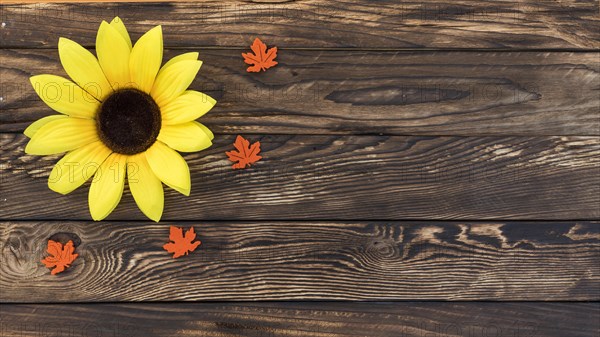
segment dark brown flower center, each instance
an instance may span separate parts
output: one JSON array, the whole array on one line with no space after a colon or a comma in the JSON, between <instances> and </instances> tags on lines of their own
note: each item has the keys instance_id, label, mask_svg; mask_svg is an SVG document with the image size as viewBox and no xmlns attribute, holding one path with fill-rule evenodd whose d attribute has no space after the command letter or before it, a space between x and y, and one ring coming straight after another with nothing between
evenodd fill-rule
<instances>
[{"instance_id":1,"label":"dark brown flower center","mask_svg":"<svg viewBox=\"0 0 600 337\"><path fill-rule=\"evenodd\" d=\"M122 89L115 92L106 99L102 104L98 112L96 120L99 137L111 150L118 153L130 155L142 152L148 149L156 140L161 128L161 120L160 109L150 95L136 89Z\"/></svg>"}]
</instances>

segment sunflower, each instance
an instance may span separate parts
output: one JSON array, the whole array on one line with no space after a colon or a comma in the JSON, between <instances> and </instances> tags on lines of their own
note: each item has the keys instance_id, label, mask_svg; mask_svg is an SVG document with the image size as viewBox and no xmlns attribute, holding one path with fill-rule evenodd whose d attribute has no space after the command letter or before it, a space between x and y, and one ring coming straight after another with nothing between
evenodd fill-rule
<instances>
[{"instance_id":1,"label":"sunflower","mask_svg":"<svg viewBox=\"0 0 600 337\"><path fill-rule=\"evenodd\" d=\"M39 75L29 78L35 91L48 106L60 114L45 117L34 122L24 132L30 139L25 149L26 154L43 155L66 153L54 167L48 180L49 189L62 194L68 194L92 178L88 200L90 213L94 220L102 220L112 212L121 200L126 178L133 198L141 211L150 219L158 222L163 214L164 198L162 183L186 196L190 194L191 182L188 164L178 152L196 152L210 147L214 136L209 129L195 120L209 111L217 102L206 94L187 89L194 79L202 64L196 52L187 53L174 57L162 66L163 42L161 25L148 30L133 46L122 20L116 17L109 23L104 20L99 27L96 39L96 56L72 40L60 37L58 45L60 60L71 81L63 77L52 75Z\"/></svg>"}]
</instances>

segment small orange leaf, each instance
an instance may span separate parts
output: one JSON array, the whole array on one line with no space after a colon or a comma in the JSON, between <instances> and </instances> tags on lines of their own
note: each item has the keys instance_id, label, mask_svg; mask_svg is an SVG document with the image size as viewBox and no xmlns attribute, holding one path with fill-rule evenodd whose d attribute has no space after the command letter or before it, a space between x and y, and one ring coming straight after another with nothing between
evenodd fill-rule
<instances>
[{"instance_id":1,"label":"small orange leaf","mask_svg":"<svg viewBox=\"0 0 600 337\"><path fill-rule=\"evenodd\" d=\"M238 163L232 165L232 169L243 169L263 158L257 154L260 153L260 142L258 141L254 143L250 146L249 141L242 137L238 135L234 144L234 146L238 151L227 151L226 153L230 161Z\"/></svg>"},{"instance_id":2,"label":"small orange leaf","mask_svg":"<svg viewBox=\"0 0 600 337\"><path fill-rule=\"evenodd\" d=\"M254 65L247 68L247 72L258 72L262 70L266 72L266 69L271 68L279 63L273 60L277 57L277 47L274 47L267 50L267 46L258 38L256 38L251 46L252 53L241 53L244 58L244 62L247 64Z\"/></svg>"},{"instance_id":3,"label":"small orange leaf","mask_svg":"<svg viewBox=\"0 0 600 337\"><path fill-rule=\"evenodd\" d=\"M194 251L201 243L200 241L191 242L197 237L192 226L183 236L183 229L174 226L170 226L170 234L169 238L171 242L168 243L162 246L166 251L170 253L174 253L173 258L177 258L186 255L190 252Z\"/></svg>"},{"instance_id":4,"label":"small orange leaf","mask_svg":"<svg viewBox=\"0 0 600 337\"><path fill-rule=\"evenodd\" d=\"M64 271L66 267L69 267L72 262L78 257L78 254L73 254L74 250L73 242L70 239L64 247L61 243L52 240L48 240L47 252L51 255L40 261L48 268L54 268L51 272L52 275L55 275L59 273Z\"/></svg>"}]
</instances>

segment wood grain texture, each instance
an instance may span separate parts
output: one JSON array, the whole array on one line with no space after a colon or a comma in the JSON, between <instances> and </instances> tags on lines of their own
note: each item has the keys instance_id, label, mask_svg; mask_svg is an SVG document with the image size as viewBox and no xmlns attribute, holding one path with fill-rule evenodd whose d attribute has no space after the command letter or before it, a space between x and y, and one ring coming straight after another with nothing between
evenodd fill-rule
<instances>
[{"instance_id":1,"label":"wood grain texture","mask_svg":"<svg viewBox=\"0 0 600 337\"><path fill-rule=\"evenodd\" d=\"M600 53L480 52L373 52L351 51L282 51L278 57L279 65L265 73L248 74L239 51L233 50L200 50L203 66L191 88L206 92L218 100L217 106L202 121L219 133L352 134L360 133L457 135L600 135ZM55 50L0 50L0 131L23 131L29 123L53 112L37 96L29 81L29 76L46 73L65 75ZM167 51L165 59L185 51Z\"/></svg>"},{"instance_id":2,"label":"wood grain texture","mask_svg":"<svg viewBox=\"0 0 600 337\"><path fill-rule=\"evenodd\" d=\"M246 47L257 36L263 37L272 44L282 47L319 48L345 47L356 48L486 48L498 49L523 48L600 48L600 20L598 15L599 5L597 0L574 0L472 1L466 0L447 2L432 0L410 1L378 1L376 6L367 1L353 0L331 2L320 0L274 2L238 1L198 1L182 3L19 4L2 6L2 21L7 24L0 31L0 47L55 47L59 36L81 39L88 46L93 45L99 23L119 15L136 38L153 26L160 24L164 26L166 46L199 46Z\"/></svg>"},{"instance_id":3,"label":"wood grain texture","mask_svg":"<svg viewBox=\"0 0 600 337\"><path fill-rule=\"evenodd\" d=\"M0 305L0 333L5 337L74 336L149 337L175 336L230 337L244 336L249 337L297 337L301 336L322 337L360 336L365 337L473 337L493 336L528 337L540 336L551 337L598 337L600 308L598 303L427 303L420 302L392 303L353 303L317 302L309 303L285 302L281 303L228 303L196 304L184 303L154 304Z\"/></svg>"},{"instance_id":4,"label":"wood grain texture","mask_svg":"<svg viewBox=\"0 0 600 337\"><path fill-rule=\"evenodd\" d=\"M240 301L277 300L600 300L600 222L511 222L507 223L405 222L338 223L324 222L187 222L183 223L71 222L0 222L0 236L2 259L0 266L0 301L6 302L201 301L225 300ZM67 271L55 276L39 261L48 255L45 251L48 239L62 242L73 241L80 256ZM189 255L176 259L161 247L168 242L170 224L186 228L194 226L202 245Z\"/></svg>"},{"instance_id":5,"label":"wood grain texture","mask_svg":"<svg viewBox=\"0 0 600 337\"><path fill-rule=\"evenodd\" d=\"M376 220L420 219L534 219L559 220L600 218L600 137L425 137L383 136L307 136L273 135L247 137L251 142L260 141L263 159L247 170L233 170L225 152L233 150L234 135L217 135L213 145L209 150L183 155L191 169L192 192L188 198L166 187L164 220L284 220L330 219L341 220L371 219ZM0 203L0 219L90 220L87 203L87 184L66 196L56 194L47 187L48 176L60 156L31 156L24 153L27 137L19 134L0 134ZM146 219L136 206L127 188L122 202L108 218L123 220Z\"/></svg>"},{"instance_id":6,"label":"wood grain texture","mask_svg":"<svg viewBox=\"0 0 600 337\"><path fill-rule=\"evenodd\" d=\"M485 336L597 336L600 332L600 303L548 303L552 301L600 301L600 194L600 3L596 0L455 1L381 2L304 0L275 3L249 0L153 3L17 4L0 3L0 323L0 336L82 335L145 336ZM59 196L45 186L50 170L60 156L36 157L23 154L26 138L20 134L29 123L52 112L34 94L27 78L46 72L64 76L56 49L59 36L71 38L92 49L100 21L123 17L134 39L158 23L163 25L167 58L188 51L200 51L204 66L192 87L216 98L219 103L202 121L218 133L212 149L185 156L192 170L192 195L186 198L168 189L163 223L137 222L144 219L128 191L108 222L91 223L87 207L87 185L66 196ZM263 74L247 74L240 55L257 35L280 50L277 67ZM203 245L190 255L176 261L162 249L170 225L195 226ZM263 160L248 170L233 171L225 155L238 133L262 142ZM41 264L47 240L75 241L80 258L65 272L55 277ZM543 303L345 302L299 302L257 303L263 301L419 301L547 301Z\"/></svg>"}]
</instances>

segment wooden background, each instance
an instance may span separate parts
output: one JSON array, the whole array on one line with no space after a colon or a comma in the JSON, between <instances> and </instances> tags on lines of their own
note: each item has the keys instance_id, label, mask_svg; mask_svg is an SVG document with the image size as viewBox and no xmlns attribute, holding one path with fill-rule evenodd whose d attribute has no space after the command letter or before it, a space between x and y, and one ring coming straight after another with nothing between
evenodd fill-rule
<instances>
[{"instance_id":1,"label":"wooden background","mask_svg":"<svg viewBox=\"0 0 600 337\"><path fill-rule=\"evenodd\" d=\"M4 2L0 6L0 336L490 336L598 336L600 332L600 8L598 0L446 1L235 1L151 3L21 4ZM33 121L51 113L30 87L29 76L44 73L64 75L56 49L59 36L69 37L92 49L99 23L119 15L135 39L154 25L163 24L166 58L187 51L199 51L204 65L192 87L214 96L219 104L201 120L216 132L215 145L207 151L184 155L191 168L193 189L189 198L166 190L166 209L161 223L147 222L126 190L121 204L105 222L91 222L87 207L87 187L62 197L47 189L46 180L58 156L27 156L23 129ZM80 256L68 271L53 277L41 263L47 239L74 240ZM256 36L279 48L278 66L260 74L247 74L241 56ZM238 134L262 143L264 160L246 171L232 171L225 154ZM196 228L203 246L185 258L174 260L162 250L171 224Z\"/></svg>"}]
</instances>

